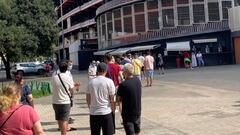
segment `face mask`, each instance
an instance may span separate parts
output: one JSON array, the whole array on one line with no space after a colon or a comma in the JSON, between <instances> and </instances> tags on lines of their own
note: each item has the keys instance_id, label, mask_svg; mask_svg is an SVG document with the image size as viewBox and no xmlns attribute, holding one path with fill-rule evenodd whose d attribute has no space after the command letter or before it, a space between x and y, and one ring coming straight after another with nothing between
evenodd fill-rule
<instances>
[{"instance_id":1,"label":"face mask","mask_svg":"<svg viewBox=\"0 0 240 135\"><path fill-rule=\"evenodd\" d=\"M68 65L68 69L69 71L72 70L73 66L71 64L69 67Z\"/></svg>"}]
</instances>

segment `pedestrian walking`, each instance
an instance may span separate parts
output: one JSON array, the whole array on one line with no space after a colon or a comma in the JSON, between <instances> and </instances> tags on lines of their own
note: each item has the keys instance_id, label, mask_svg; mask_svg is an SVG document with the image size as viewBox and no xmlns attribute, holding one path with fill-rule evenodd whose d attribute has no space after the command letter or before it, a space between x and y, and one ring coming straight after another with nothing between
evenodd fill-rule
<instances>
[{"instance_id":1,"label":"pedestrian walking","mask_svg":"<svg viewBox=\"0 0 240 135\"><path fill-rule=\"evenodd\" d=\"M196 56L197 58L198 65L199 67L204 66L204 62L203 57L201 51L199 51Z\"/></svg>"},{"instance_id":2,"label":"pedestrian walking","mask_svg":"<svg viewBox=\"0 0 240 135\"><path fill-rule=\"evenodd\" d=\"M149 85L151 88L153 81L154 67L154 59L151 55L151 53L152 52L148 51L147 56L145 58L144 62L144 66L146 74L147 80L147 86L146 84L147 88Z\"/></svg>"},{"instance_id":3,"label":"pedestrian walking","mask_svg":"<svg viewBox=\"0 0 240 135\"><path fill-rule=\"evenodd\" d=\"M157 64L156 64L158 71L158 73L164 75L165 72L164 67L164 63L163 58L160 52L157 56L156 61Z\"/></svg>"},{"instance_id":4,"label":"pedestrian walking","mask_svg":"<svg viewBox=\"0 0 240 135\"><path fill-rule=\"evenodd\" d=\"M192 67L194 67L192 68L197 67L197 63L196 54L193 52L192 51L191 57L192 63Z\"/></svg>"},{"instance_id":5,"label":"pedestrian walking","mask_svg":"<svg viewBox=\"0 0 240 135\"><path fill-rule=\"evenodd\" d=\"M137 52L134 56L134 57L131 63L132 63L132 64L134 68L134 74L133 72L134 77L137 77L141 82L141 74L142 62L138 59L138 55Z\"/></svg>"},{"instance_id":6,"label":"pedestrian walking","mask_svg":"<svg viewBox=\"0 0 240 135\"><path fill-rule=\"evenodd\" d=\"M142 63L141 74L141 79L145 79L144 65L145 56L142 55L142 53L139 53L139 57L138 58L141 62Z\"/></svg>"},{"instance_id":7,"label":"pedestrian walking","mask_svg":"<svg viewBox=\"0 0 240 135\"><path fill-rule=\"evenodd\" d=\"M97 67L97 77L92 79L88 84L87 90L86 93L86 100L89 108L90 114L90 123L91 135L100 135L101 130L102 128L102 134L105 135L110 135L114 134L115 130L113 121L113 117L112 113L114 113L115 109L114 103L115 87L114 82L110 79L104 76L107 74L108 66L104 63L100 63Z\"/></svg>"},{"instance_id":8,"label":"pedestrian walking","mask_svg":"<svg viewBox=\"0 0 240 135\"><path fill-rule=\"evenodd\" d=\"M96 63L95 61L92 61L89 66L88 71L88 80L90 80L96 77L97 72L97 68Z\"/></svg>"},{"instance_id":9,"label":"pedestrian walking","mask_svg":"<svg viewBox=\"0 0 240 135\"><path fill-rule=\"evenodd\" d=\"M140 135L141 107L141 97L142 93L141 88L141 81L133 76L134 70L134 68L132 64L127 64L124 66L123 73L125 78L126 78L124 82L122 82L119 86L118 93L117 91L118 98L121 103L122 109L121 107L122 112L121 115L122 115L124 130L125 128L126 135Z\"/></svg>"},{"instance_id":10,"label":"pedestrian walking","mask_svg":"<svg viewBox=\"0 0 240 135\"><path fill-rule=\"evenodd\" d=\"M66 73L68 69L68 63L65 61L61 62L60 61L59 69L60 73L57 74L52 77L53 94L52 98L53 108L55 112L55 118L58 122L58 125L61 132L61 135L66 135L66 132L69 131L76 130L76 128L72 128L68 126L69 122L68 124L69 119L70 109L72 105L73 104L72 99L73 94L76 89L79 89L80 85L79 83L74 84L72 77L70 77L68 73Z\"/></svg>"},{"instance_id":11,"label":"pedestrian walking","mask_svg":"<svg viewBox=\"0 0 240 135\"><path fill-rule=\"evenodd\" d=\"M44 135L44 133L38 115L33 108L27 105L23 105L19 102L21 97L21 91L19 91L19 87L17 85L11 84L4 87L0 97L0 134L3 135Z\"/></svg>"},{"instance_id":12,"label":"pedestrian walking","mask_svg":"<svg viewBox=\"0 0 240 135\"><path fill-rule=\"evenodd\" d=\"M29 105L33 107L34 107L33 98L32 93L28 85L24 85L24 83L23 79L21 75L16 75L15 78L15 82L18 86L18 87L21 91L21 95L20 102L25 105Z\"/></svg>"}]
</instances>

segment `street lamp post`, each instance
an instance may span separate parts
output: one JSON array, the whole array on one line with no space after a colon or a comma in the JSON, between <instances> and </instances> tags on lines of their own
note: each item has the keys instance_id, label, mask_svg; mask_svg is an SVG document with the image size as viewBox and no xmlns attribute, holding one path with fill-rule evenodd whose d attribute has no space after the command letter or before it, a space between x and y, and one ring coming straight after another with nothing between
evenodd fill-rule
<instances>
[{"instance_id":1,"label":"street lamp post","mask_svg":"<svg viewBox=\"0 0 240 135\"><path fill-rule=\"evenodd\" d=\"M62 32L61 34L63 49L63 59L66 59L65 46L64 33L63 20L63 0L60 0L60 4L61 12L60 10L61 14L61 28Z\"/></svg>"}]
</instances>

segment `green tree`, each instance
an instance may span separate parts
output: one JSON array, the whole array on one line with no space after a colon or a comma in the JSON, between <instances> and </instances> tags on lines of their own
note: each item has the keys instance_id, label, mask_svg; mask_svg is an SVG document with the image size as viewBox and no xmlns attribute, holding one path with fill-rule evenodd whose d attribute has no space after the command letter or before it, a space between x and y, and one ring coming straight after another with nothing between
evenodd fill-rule
<instances>
[{"instance_id":1,"label":"green tree","mask_svg":"<svg viewBox=\"0 0 240 135\"><path fill-rule=\"evenodd\" d=\"M50 56L53 52L53 48L58 36L57 35L59 30L56 24L56 15L54 11L54 6L52 1L48 0L0 0L0 55L6 68L6 73L7 79L11 79L10 66L10 62L15 62L23 58L29 57L30 58L41 56Z\"/></svg>"}]
</instances>

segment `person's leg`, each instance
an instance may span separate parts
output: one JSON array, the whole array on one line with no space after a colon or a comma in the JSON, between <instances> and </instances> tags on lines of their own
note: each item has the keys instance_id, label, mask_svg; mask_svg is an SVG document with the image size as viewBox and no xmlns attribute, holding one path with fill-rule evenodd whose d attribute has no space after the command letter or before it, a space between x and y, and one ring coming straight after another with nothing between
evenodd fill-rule
<instances>
[{"instance_id":1,"label":"person's leg","mask_svg":"<svg viewBox=\"0 0 240 135\"><path fill-rule=\"evenodd\" d=\"M103 123L102 124L103 135L113 135L114 133L115 128L114 130L113 119L112 115L113 117L113 115L111 113L107 115L105 115L101 118L104 118L102 119Z\"/></svg>"},{"instance_id":2,"label":"person's leg","mask_svg":"<svg viewBox=\"0 0 240 135\"><path fill-rule=\"evenodd\" d=\"M131 122L123 122L124 127L126 135L134 135L135 134L134 131L134 124Z\"/></svg>"},{"instance_id":3,"label":"person's leg","mask_svg":"<svg viewBox=\"0 0 240 135\"><path fill-rule=\"evenodd\" d=\"M100 120L99 117L101 116L96 116L90 115L90 123L91 135L100 135L101 126L100 124Z\"/></svg>"},{"instance_id":4,"label":"person's leg","mask_svg":"<svg viewBox=\"0 0 240 135\"><path fill-rule=\"evenodd\" d=\"M150 86L152 86L153 80L153 70L150 70Z\"/></svg>"},{"instance_id":5,"label":"person's leg","mask_svg":"<svg viewBox=\"0 0 240 135\"><path fill-rule=\"evenodd\" d=\"M69 122L65 121L58 120L58 124L61 132L61 135L66 135L67 133L68 127L68 123Z\"/></svg>"},{"instance_id":6,"label":"person's leg","mask_svg":"<svg viewBox=\"0 0 240 135\"><path fill-rule=\"evenodd\" d=\"M139 116L136 120L134 120L133 124L134 122L134 129L135 135L140 135L140 130L141 132L140 126L141 128L140 124L141 126L141 120Z\"/></svg>"}]
</instances>

